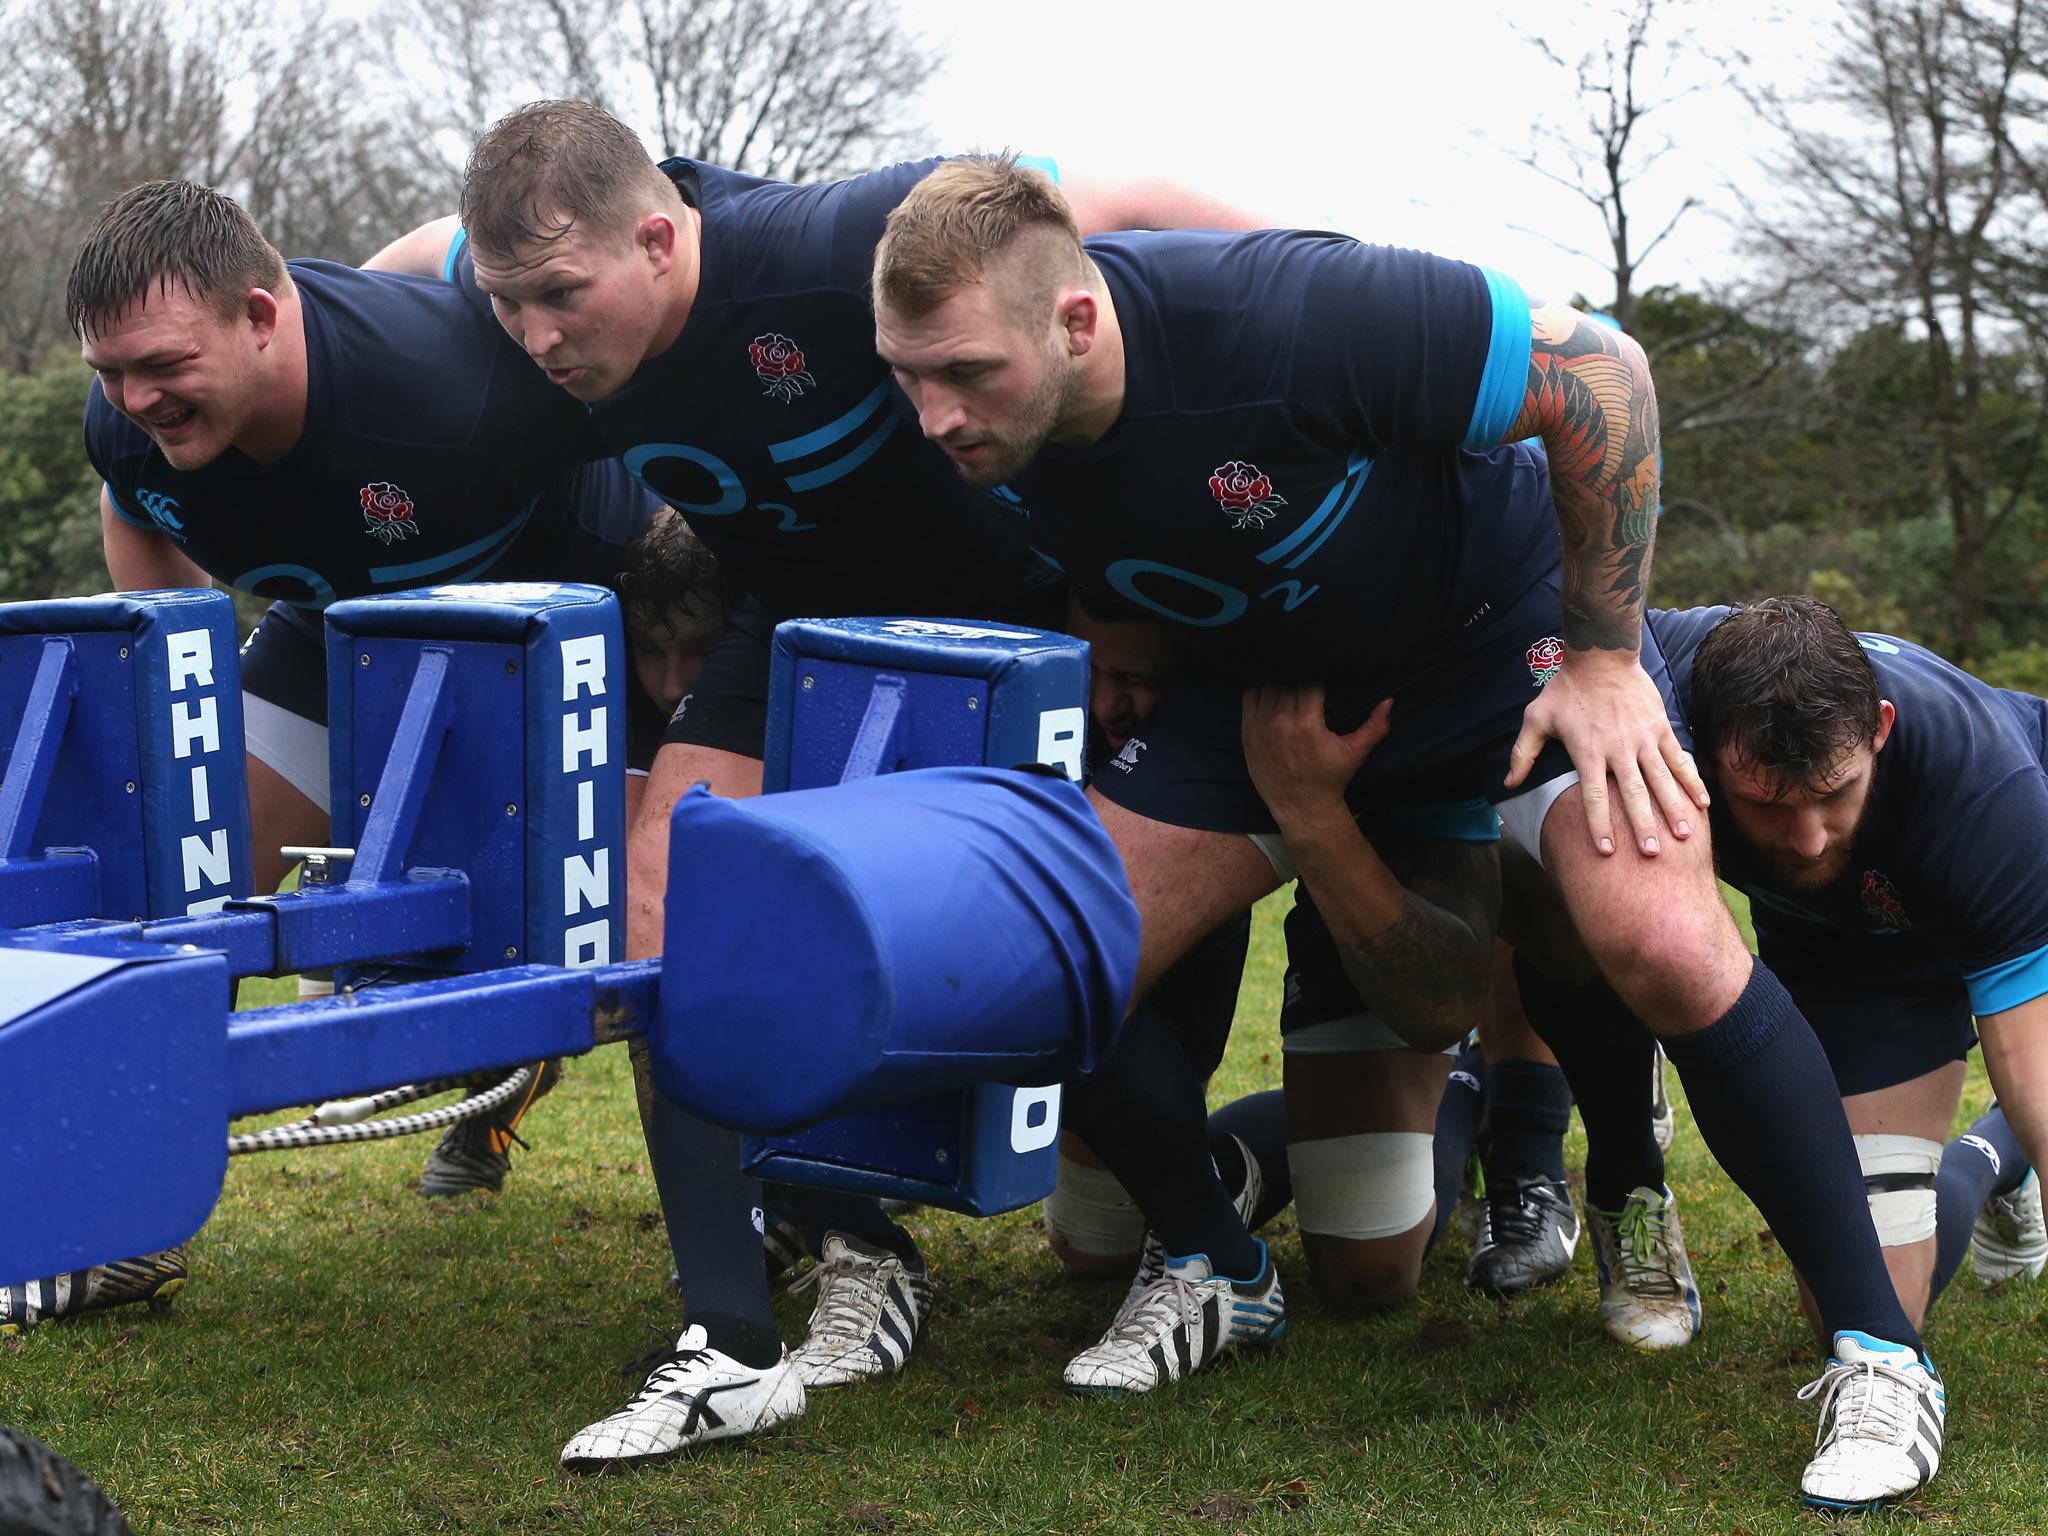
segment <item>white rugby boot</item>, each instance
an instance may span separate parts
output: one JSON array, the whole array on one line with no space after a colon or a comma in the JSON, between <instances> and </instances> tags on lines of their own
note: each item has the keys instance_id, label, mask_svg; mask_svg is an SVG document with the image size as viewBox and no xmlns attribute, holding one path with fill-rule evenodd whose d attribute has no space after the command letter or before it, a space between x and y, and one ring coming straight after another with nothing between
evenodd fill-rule
<instances>
[{"instance_id":1,"label":"white rugby boot","mask_svg":"<svg viewBox=\"0 0 2048 1536\"><path fill-rule=\"evenodd\" d=\"M790 1287L791 1293L815 1285L818 1293L805 1338L789 1356L807 1389L819 1389L897 1373L906 1365L932 1304L932 1288L926 1271L909 1267L899 1256L836 1231L825 1233L820 1261Z\"/></svg>"},{"instance_id":2,"label":"white rugby boot","mask_svg":"<svg viewBox=\"0 0 2048 1536\"><path fill-rule=\"evenodd\" d=\"M1666 1082L1666 1058L1659 1042L1654 1047L1651 1089L1652 1134L1661 1153L1668 1154L1675 1140L1676 1124L1675 1108L1669 1099Z\"/></svg>"},{"instance_id":3,"label":"white rugby boot","mask_svg":"<svg viewBox=\"0 0 2048 1536\"><path fill-rule=\"evenodd\" d=\"M2030 1169L2023 1183L2009 1195L1991 1197L1977 1217L1971 1239L1972 1268L1978 1284L1987 1288L2016 1279L2039 1277L2048 1265L2048 1222L2044 1222L2042 1187L2037 1170Z\"/></svg>"},{"instance_id":4,"label":"white rugby boot","mask_svg":"<svg viewBox=\"0 0 2048 1536\"><path fill-rule=\"evenodd\" d=\"M709 1346L704 1328L694 1325L684 1331L674 1350L664 1357L624 1408L578 1433L561 1451L561 1466L573 1471L594 1471L661 1460L701 1444L751 1434L801 1414L805 1406L804 1386L786 1351L775 1365L762 1369L746 1366Z\"/></svg>"},{"instance_id":5,"label":"white rugby boot","mask_svg":"<svg viewBox=\"0 0 2048 1536\"><path fill-rule=\"evenodd\" d=\"M1602 1211L1588 1204L1585 1210L1600 1282L1599 1316L1605 1332L1622 1343L1647 1351L1682 1347L1696 1337L1701 1325L1701 1308L1672 1193L1640 1187L1631 1192L1619 1213Z\"/></svg>"},{"instance_id":6,"label":"white rugby boot","mask_svg":"<svg viewBox=\"0 0 2048 1536\"><path fill-rule=\"evenodd\" d=\"M1266 1245L1260 1242L1260 1274L1242 1281L1216 1275L1204 1254L1168 1259L1159 1277L1134 1290L1101 1340L1069 1361L1063 1376L1069 1389L1079 1394L1116 1396L1155 1390L1213 1362L1229 1349L1278 1343L1286 1327L1284 1300L1277 1271Z\"/></svg>"},{"instance_id":7,"label":"white rugby boot","mask_svg":"<svg viewBox=\"0 0 2048 1536\"><path fill-rule=\"evenodd\" d=\"M1873 1510L1905 1498L1931 1481L1939 1467L1945 1419L1945 1389L1930 1363L1905 1345L1889 1343L1858 1332L1846 1331L1835 1334L1834 1351L1822 1375L1799 1391L1800 1401L1820 1399L1821 1421L1816 1434L1817 1451L1801 1478L1805 1504L1831 1510Z\"/></svg>"}]
</instances>

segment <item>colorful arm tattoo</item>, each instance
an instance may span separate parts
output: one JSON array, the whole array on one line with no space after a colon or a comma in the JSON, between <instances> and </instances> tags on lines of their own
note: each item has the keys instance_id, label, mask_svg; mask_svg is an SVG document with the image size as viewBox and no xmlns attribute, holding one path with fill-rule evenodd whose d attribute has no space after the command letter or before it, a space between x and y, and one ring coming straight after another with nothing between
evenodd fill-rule
<instances>
[{"instance_id":1,"label":"colorful arm tattoo","mask_svg":"<svg viewBox=\"0 0 2048 1536\"><path fill-rule=\"evenodd\" d=\"M1539 435L1547 451L1562 540L1564 640L1570 648L1638 651L1659 501L1659 446L1657 405L1646 359L1639 346L1618 331L1573 310L1536 304L1527 396L1509 440Z\"/></svg>"}]
</instances>

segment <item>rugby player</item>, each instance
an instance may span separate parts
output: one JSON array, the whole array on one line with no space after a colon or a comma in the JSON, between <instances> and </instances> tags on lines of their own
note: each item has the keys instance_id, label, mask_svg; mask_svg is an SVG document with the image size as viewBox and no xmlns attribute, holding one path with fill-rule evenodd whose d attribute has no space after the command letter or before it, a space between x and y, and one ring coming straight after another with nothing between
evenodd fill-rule
<instances>
[{"instance_id":1,"label":"rugby player","mask_svg":"<svg viewBox=\"0 0 2048 1536\"><path fill-rule=\"evenodd\" d=\"M746 596L671 724L630 835L628 957L661 951L669 816L681 793L698 780L724 796L759 793L771 632L782 617L883 613L1002 618L1057 628L1060 588L998 511L962 487L902 414L874 348L866 292L872 249L889 209L938 161L918 162L827 185L796 187L678 158L656 165L630 130L587 102L533 103L496 124L471 152L459 217L424 226L380 253L380 264L445 275L491 311L555 386L584 403L611 453L686 518ZM799 1210L819 1294L805 1342L785 1353L770 1308L760 1252L769 1215L756 1182L739 1173L739 1136L700 1122L657 1094L650 1150L690 1327L625 1408L569 1441L563 1464L585 1470L667 1456L688 1445L746 1434L802 1411L805 1391L901 1370L930 1308L929 1279L911 1236L864 1198L782 1189L773 1204ZM1066 180L1091 228L1176 225L1244 228L1246 216L1158 181Z\"/></svg>"},{"instance_id":2,"label":"rugby player","mask_svg":"<svg viewBox=\"0 0 2048 1536\"><path fill-rule=\"evenodd\" d=\"M233 200L188 182L159 180L113 200L93 223L68 275L67 317L95 374L85 409L85 449L104 480L101 508L105 561L118 590L221 585L276 600L243 649L241 664L256 891L274 890L288 868L280 846L329 843L323 608L334 600L455 580L607 580L659 503L606 458L582 410L537 379L498 329L443 285L316 261L285 262ZM182 1251L0 1291L0 1325L170 1294L185 1280L185 1256ZM476 1188L477 1170L436 1158L421 1182ZM504 1177L501 1161L481 1175L492 1187Z\"/></svg>"},{"instance_id":3,"label":"rugby player","mask_svg":"<svg viewBox=\"0 0 2048 1536\"><path fill-rule=\"evenodd\" d=\"M1779 597L1743 607L1654 612L1648 621L1670 661L1672 681L1716 796L1713 827L1724 879L1748 895L1759 948L1812 1021L1832 1064L1866 1178L1869 1205L1903 1306L1917 1321L1954 1275L1967 1248L1982 1284L2041 1273L2048 1251L2036 1170L2048 1149L2048 866L2048 700L1988 686L1920 645L1888 635L1852 633L1831 608L1809 597ZM1963 1136L1949 1141L1969 1052L1980 1037L1998 1105Z\"/></svg>"},{"instance_id":4,"label":"rugby player","mask_svg":"<svg viewBox=\"0 0 2048 1536\"><path fill-rule=\"evenodd\" d=\"M1819 1043L1767 966L1753 962L1718 894L1704 825L1705 789L1668 722L1641 616L1657 507L1656 405L1641 350L1624 336L1477 268L1308 232L1081 235L1055 186L1012 161L979 159L941 166L895 209L875 256L876 341L929 436L1079 584L1113 591L1174 621L1242 681L1329 681L1331 726L1351 730L1387 695L1403 721L1350 787L1351 805L1482 796L1498 803L1507 836L1540 860L1601 967L1678 1065L1704 1137L1807 1273L1842 1358L1886 1362L1867 1391L1830 1398L1827 1435L1802 1484L1817 1503L1873 1503L1910 1494L1934 1473L1932 1457L1893 1442L1889 1426L1943 1415L1942 1389L1891 1287L1860 1191L1860 1172ZM1223 914L1242 909L1293 870L1243 762L1235 691L1176 689L1154 718L1137 768L1090 791L1125 858L1145 921L1140 989ZM1224 1326L1201 1331L1193 1364L1278 1327L1269 1263L1205 1165L1200 1109L1165 1065L1150 1097L1078 1128L1153 1217L1193 1313L1221 1307ZM1324 908L1340 947L1409 956L1418 985L1433 955L1470 939L1396 900L1357 926ZM1129 1373L1148 1346L1115 1330L1068 1369L1070 1382L1113 1357ZM1611 774L1628 831L1616 834ZM1535 436L1546 452L1496 444Z\"/></svg>"},{"instance_id":5,"label":"rugby player","mask_svg":"<svg viewBox=\"0 0 2048 1536\"><path fill-rule=\"evenodd\" d=\"M1085 768L1090 779L1143 749L1131 746L1135 732L1156 707L1175 669L1174 633L1153 616L1119 599L1075 590L1068 593L1064 630L1090 644L1090 696ZM1050 1246L1070 1275L1127 1280L1145 1262L1147 1225L1144 1213L1076 1133L1062 1130L1055 1188L1044 1203L1043 1218ZM1249 912L1240 914L1197 943L1155 988L1155 997L1197 1073L1205 1082L1221 1062L1234 1016L1250 934ZM1265 1212L1263 1171L1284 1155L1284 1128L1276 1125L1254 1129L1251 1144L1225 1131L1211 1137L1209 1154L1254 1230Z\"/></svg>"}]
</instances>

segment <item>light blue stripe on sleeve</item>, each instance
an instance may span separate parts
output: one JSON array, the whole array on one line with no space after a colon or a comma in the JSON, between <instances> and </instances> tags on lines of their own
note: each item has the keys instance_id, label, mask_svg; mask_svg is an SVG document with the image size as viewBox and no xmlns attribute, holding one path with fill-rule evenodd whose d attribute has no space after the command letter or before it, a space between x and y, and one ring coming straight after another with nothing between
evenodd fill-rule
<instances>
[{"instance_id":1,"label":"light blue stripe on sleeve","mask_svg":"<svg viewBox=\"0 0 2048 1536\"><path fill-rule=\"evenodd\" d=\"M443 280L451 282L456 280L458 258L467 243L467 230L459 226L452 239L444 261Z\"/></svg>"},{"instance_id":2,"label":"light blue stripe on sleeve","mask_svg":"<svg viewBox=\"0 0 2048 1536\"><path fill-rule=\"evenodd\" d=\"M1973 1013L1980 1017L2003 1012L2048 994L2048 945L2028 954L1965 976Z\"/></svg>"},{"instance_id":3,"label":"light blue stripe on sleeve","mask_svg":"<svg viewBox=\"0 0 2048 1536\"><path fill-rule=\"evenodd\" d=\"M143 529L154 530L155 524L129 507L120 495L110 483L103 483L110 504L118 517L129 524Z\"/></svg>"},{"instance_id":4,"label":"light blue stripe on sleeve","mask_svg":"<svg viewBox=\"0 0 2048 1536\"><path fill-rule=\"evenodd\" d=\"M1059 185L1061 180L1058 164L1054 158L1048 156L1019 154L1015 160L1020 167L1039 171L1047 176L1055 185Z\"/></svg>"},{"instance_id":5,"label":"light blue stripe on sleeve","mask_svg":"<svg viewBox=\"0 0 2048 1536\"><path fill-rule=\"evenodd\" d=\"M1482 451L1500 444L1511 429L1526 395L1531 344L1531 311L1526 295L1517 282L1490 268L1480 268L1487 283L1492 310L1492 329L1488 353L1463 448Z\"/></svg>"}]
</instances>

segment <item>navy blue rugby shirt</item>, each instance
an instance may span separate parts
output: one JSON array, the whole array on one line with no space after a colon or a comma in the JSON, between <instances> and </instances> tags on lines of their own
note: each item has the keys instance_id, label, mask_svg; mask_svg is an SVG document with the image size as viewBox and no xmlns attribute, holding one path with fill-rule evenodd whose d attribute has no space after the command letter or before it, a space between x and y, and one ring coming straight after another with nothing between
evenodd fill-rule
<instances>
[{"instance_id":1,"label":"navy blue rugby shirt","mask_svg":"<svg viewBox=\"0 0 2048 1536\"><path fill-rule=\"evenodd\" d=\"M685 326L670 348L642 364L625 387L589 408L610 452L686 519L732 578L778 617L900 613L989 617L1007 613L1019 591L1050 579L1016 531L925 442L876 350L868 296L874 251L889 212L940 160L908 163L836 183L800 187L680 159L662 167L702 216L700 283ZM471 257L458 238L447 272L480 302Z\"/></svg>"},{"instance_id":2,"label":"navy blue rugby shirt","mask_svg":"<svg viewBox=\"0 0 2048 1536\"><path fill-rule=\"evenodd\" d=\"M1893 730L1874 762L1869 803L1845 874L1824 890L1789 894L1767 884L1720 813L1715 820L1716 850L1724 878L1750 895L1759 932L1795 944L1799 934L1872 941L1873 974L1881 975L1886 949L1920 960L1931 946L1947 952L1967 983L1972 1009L1980 1016L2005 1010L2048 993L2048 741L2048 700L1990 687L1916 643L1879 634L1858 635L1876 671L1881 695L1897 708ZM1647 621L1665 656L1681 711L1691 710L1693 657L1707 633L1733 609L1653 610Z\"/></svg>"},{"instance_id":3,"label":"navy blue rugby shirt","mask_svg":"<svg viewBox=\"0 0 2048 1536\"><path fill-rule=\"evenodd\" d=\"M1333 679L1389 691L1425 646L1440 656L1466 629L1556 567L1559 535L1541 450L1499 446L1525 398L1530 342L1529 303L1515 283L1482 268L1324 233L1274 229L1248 234L1195 231L1103 235L1086 242L1115 303L1126 354L1126 397L1119 420L1099 443L1075 449L1052 445L996 496L1021 518L1033 546L1081 585L1113 593L1183 627L1200 650L1246 677Z\"/></svg>"},{"instance_id":4,"label":"navy blue rugby shirt","mask_svg":"<svg viewBox=\"0 0 2048 1536\"><path fill-rule=\"evenodd\" d=\"M276 463L259 464L233 449L197 471L173 470L143 430L111 407L95 379L85 412L85 444L117 515L137 527L162 531L208 574L234 588L317 610L338 599L431 584L484 579L608 580L656 504L610 465L583 409L550 384L495 323L440 283L319 261L288 262L304 315L308 368L305 426L299 441Z\"/></svg>"}]
</instances>

